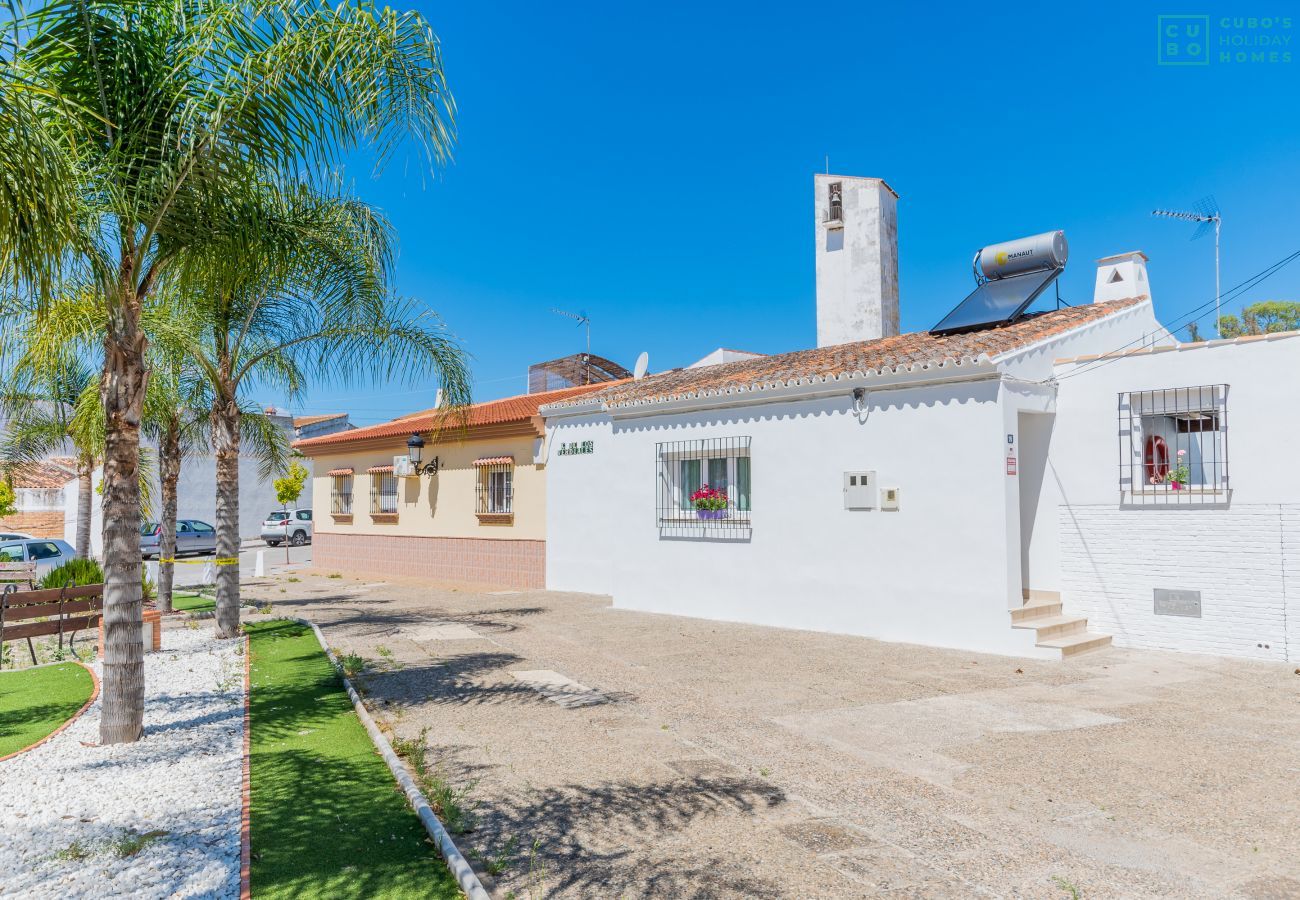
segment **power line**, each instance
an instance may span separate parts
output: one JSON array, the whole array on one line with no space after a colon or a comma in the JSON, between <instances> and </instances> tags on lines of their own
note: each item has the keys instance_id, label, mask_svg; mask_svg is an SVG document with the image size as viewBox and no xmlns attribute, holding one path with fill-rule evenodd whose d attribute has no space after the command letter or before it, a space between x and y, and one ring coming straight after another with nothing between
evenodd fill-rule
<instances>
[{"instance_id":1,"label":"power line","mask_svg":"<svg viewBox=\"0 0 1300 900\"><path fill-rule=\"evenodd\" d=\"M1171 334L1186 324L1183 320L1195 321L1206 314L1211 306L1217 308L1223 299L1231 300L1261 283L1292 262L1300 256L1299 249L1234 287L1224 294L1197 306L1173 320L1173 327L1166 326ZM1121 359L1118 354L1135 345L1145 341L1145 335L1106 353L1100 354L1102 358L1076 371L1055 379L1058 382L1090 372Z\"/></svg>"}]
</instances>

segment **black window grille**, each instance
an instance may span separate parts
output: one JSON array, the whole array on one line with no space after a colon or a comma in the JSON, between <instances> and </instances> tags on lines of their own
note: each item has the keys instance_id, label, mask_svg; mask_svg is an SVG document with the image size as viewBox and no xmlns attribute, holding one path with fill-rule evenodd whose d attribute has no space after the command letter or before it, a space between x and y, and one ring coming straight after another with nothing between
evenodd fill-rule
<instances>
[{"instance_id":1,"label":"black window grille","mask_svg":"<svg viewBox=\"0 0 1300 900\"><path fill-rule=\"evenodd\" d=\"M1216 502L1225 498L1229 489L1227 383L1122 393L1118 395L1120 486L1122 495L1142 502L1164 504Z\"/></svg>"},{"instance_id":2,"label":"black window grille","mask_svg":"<svg viewBox=\"0 0 1300 900\"><path fill-rule=\"evenodd\" d=\"M690 536L703 533L738 536L748 532L752 524L751 438L746 435L660 443L656 444L657 522L661 534Z\"/></svg>"},{"instance_id":3,"label":"black window grille","mask_svg":"<svg viewBox=\"0 0 1300 900\"><path fill-rule=\"evenodd\" d=\"M379 515L392 515L398 513L397 477L390 471L370 472L371 490L371 513Z\"/></svg>"},{"instance_id":4,"label":"black window grille","mask_svg":"<svg viewBox=\"0 0 1300 900\"><path fill-rule=\"evenodd\" d=\"M335 515L351 515L353 510L352 505L353 492L352 481L352 476L336 476L332 478L331 501L331 512Z\"/></svg>"},{"instance_id":5,"label":"black window grille","mask_svg":"<svg viewBox=\"0 0 1300 900\"><path fill-rule=\"evenodd\" d=\"M513 463L492 463L479 466L477 490L477 515L513 515Z\"/></svg>"}]
</instances>

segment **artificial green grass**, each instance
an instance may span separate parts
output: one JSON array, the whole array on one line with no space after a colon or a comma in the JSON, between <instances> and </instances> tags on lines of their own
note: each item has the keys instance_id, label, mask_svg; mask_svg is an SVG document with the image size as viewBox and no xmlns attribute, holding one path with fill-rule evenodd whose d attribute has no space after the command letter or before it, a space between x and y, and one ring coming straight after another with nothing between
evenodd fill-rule
<instances>
[{"instance_id":1,"label":"artificial green grass","mask_svg":"<svg viewBox=\"0 0 1300 900\"><path fill-rule=\"evenodd\" d=\"M461 898L462 894L355 713L341 682L310 627L279 620L245 625L251 648L250 724L252 895L259 898Z\"/></svg>"},{"instance_id":2,"label":"artificial green grass","mask_svg":"<svg viewBox=\"0 0 1300 900\"><path fill-rule=\"evenodd\" d=\"M89 699L93 691L93 679L90 673L76 663L63 663L20 670L0 672L0 757L22 750L47 736L74 715Z\"/></svg>"},{"instance_id":3,"label":"artificial green grass","mask_svg":"<svg viewBox=\"0 0 1300 900\"><path fill-rule=\"evenodd\" d=\"M174 610L190 612L214 611L216 607L215 599L190 592L173 592L172 605Z\"/></svg>"}]
</instances>

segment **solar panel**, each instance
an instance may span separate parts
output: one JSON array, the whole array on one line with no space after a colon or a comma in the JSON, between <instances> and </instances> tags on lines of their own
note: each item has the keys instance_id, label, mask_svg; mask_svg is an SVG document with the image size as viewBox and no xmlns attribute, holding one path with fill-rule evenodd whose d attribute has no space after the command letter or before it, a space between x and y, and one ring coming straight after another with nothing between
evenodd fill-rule
<instances>
[{"instance_id":1,"label":"solar panel","mask_svg":"<svg viewBox=\"0 0 1300 900\"><path fill-rule=\"evenodd\" d=\"M930 331L935 334L956 333L1015 321L1060 274L1062 269L1052 268L986 281L980 285L935 326Z\"/></svg>"}]
</instances>

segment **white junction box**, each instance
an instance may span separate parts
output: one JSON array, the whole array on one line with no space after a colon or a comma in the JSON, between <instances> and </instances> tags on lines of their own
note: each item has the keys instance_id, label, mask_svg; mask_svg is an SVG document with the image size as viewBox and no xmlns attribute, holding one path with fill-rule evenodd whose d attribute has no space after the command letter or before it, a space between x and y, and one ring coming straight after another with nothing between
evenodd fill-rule
<instances>
[{"instance_id":1,"label":"white junction box","mask_svg":"<svg viewBox=\"0 0 1300 900\"><path fill-rule=\"evenodd\" d=\"M896 487L883 487L880 492L880 507L882 511L898 511L900 504L900 490Z\"/></svg>"},{"instance_id":2,"label":"white junction box","mask_svg":"<svg viewBox=\"0 0 1300 900\"><path fill-rule=\"evenodd\" d=\"M877 499L876 472L872 471L857 471L843 473L843 489L845 509L876 509Z\"/></svg>"}]
</instances>

